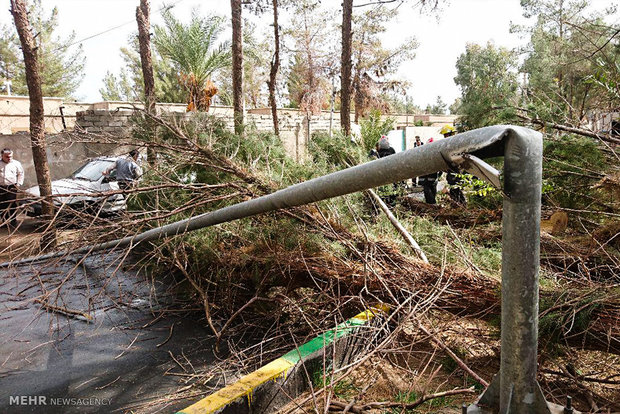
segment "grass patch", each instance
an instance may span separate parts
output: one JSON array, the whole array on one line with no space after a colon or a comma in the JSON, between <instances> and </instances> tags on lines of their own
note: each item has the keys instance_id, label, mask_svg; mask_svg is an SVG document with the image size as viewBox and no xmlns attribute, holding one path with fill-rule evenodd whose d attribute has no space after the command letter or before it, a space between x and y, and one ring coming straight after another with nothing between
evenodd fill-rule
<instances>
[{"instance_id":1,"label":"grass patch","mask_svg":"<svg viewBox=\"0 0 620 414\"><path fill-rule=\"evenodd\" d=\"M348 399L357 395L361 390L354 384L352 380L344 379L331 384L332 376L331 371L325 372L323 369L313 372L312 381L314 388L327 388L332 387L332 391L335 396L342 399Z\"/></svg>"}]
</instances>

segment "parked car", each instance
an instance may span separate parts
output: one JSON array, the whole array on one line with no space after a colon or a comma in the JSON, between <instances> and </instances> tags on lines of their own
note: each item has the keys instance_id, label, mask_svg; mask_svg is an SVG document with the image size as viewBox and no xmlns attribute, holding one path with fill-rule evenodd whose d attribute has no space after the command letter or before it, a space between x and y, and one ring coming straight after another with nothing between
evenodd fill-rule
<instances>
[{"instance_id":1,"label":"parked car","mask_svg":"<svg viewBox=\"0 0 620 414\"><path fill-rule=\"evenodd\" d=\"M121 193L108 196L96 196L90 195L119 189L114 170L109 176L102 176L102 172L115 164L117 157L102 157L91 160L77 170L68 178L52 181L52 194L60 196L54 197L54 202L58 209L62 207L61 212L71 213L73 211L81 211L93 214L97 213L103 216L108 216L118 214L126 209L126 200ZM34 217L41 215L41 203L29 201L25 198L23 205L28 215ZM40 190L37 185L26 190L26 197L40 197Z\"/></svg>"}]
</instances>

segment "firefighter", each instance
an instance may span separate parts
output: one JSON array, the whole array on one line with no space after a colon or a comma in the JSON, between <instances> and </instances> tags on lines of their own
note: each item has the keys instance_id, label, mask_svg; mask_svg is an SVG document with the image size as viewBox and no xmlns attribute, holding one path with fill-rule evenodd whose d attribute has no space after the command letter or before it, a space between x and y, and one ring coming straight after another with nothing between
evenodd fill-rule
<instances>
[{"instance_id":1,"label":"firefighter","mask_svg":"<svg viewBox=\"0 0 620 414\"><path fill-rule=\"evenodd\" d=\"M391 186L387 185L379 188L379 194L385 201L389 205L393 207L395 204L397 196L399 192L399 186L396 182ZM379 141L376 146L376 157L381 158L392 155L396 153L395 149L390 145L388 137L386 135L382 135L381 139Z\"/></svg>"}]
</instances>

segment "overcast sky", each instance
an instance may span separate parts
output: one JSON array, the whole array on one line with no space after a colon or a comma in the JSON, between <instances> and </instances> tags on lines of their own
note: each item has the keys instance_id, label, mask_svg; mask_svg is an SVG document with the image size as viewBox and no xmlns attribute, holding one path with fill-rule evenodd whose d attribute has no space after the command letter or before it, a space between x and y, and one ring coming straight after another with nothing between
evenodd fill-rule
<instances>
[{"instance_id":1,"label":"overcast sky","mask_svg":"<svg viewBox=\"0 0 620 414\"><path fill-rule=\"evenodd\" d=\"M390 42L399 43L414 35L420 45L413 60L402 65L399 76L411 82L412 86L408 92L414 103L422 107L435 102L437 96L441 96L444 102L450 104L461 94L453 81L456 72L455 64L459 55L463 53L468 42L483 44L493 40L497 46L515 47L527 41L509 33L510 22L525 23L518 0L452 0L443 4L442 11L433 15L422 15L407 4L400 6L398 18L392 22L384 42L389 48ZM131 32L136 31L135 10L140 0L43 0L45 7L57 6L59 11L60 31L66 33L76 31L76 40L81 40L87 58L84 79L76 97L86 102L101 101L99 91L102 86L102 79L108 70L117 74L122 64L118 48L126 44ZM183 20L188 20L192 8L197 7L204 13L215 13L228 16L230 12L230 2L221 0L169 0L164 3L174 5L174 14ZM160 0L151 0L152 24L162 23L158 12L164 2ZM7 6L0 13L0 24L13 24ZM615 2L608 0L590 0L598 10ZM342 0L324 0L323 3L336 7ZM269 19L269 15L265 15L264 19Z\"/></svg>"}]
</instances>

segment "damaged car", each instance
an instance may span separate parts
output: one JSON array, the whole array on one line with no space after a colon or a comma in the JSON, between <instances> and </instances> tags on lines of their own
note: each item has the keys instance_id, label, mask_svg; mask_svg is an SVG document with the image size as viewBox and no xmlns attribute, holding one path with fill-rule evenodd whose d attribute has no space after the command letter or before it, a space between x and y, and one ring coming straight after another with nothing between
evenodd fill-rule
<instances>
[{"instance_id":1,"label":"damaged car","mask_svg":"<svg viewBox=\"0 0 620 414\"><path fill-rule=\"evenodd\" d=\"M101 174L116 163L117 157L101 157L92 160L83 165L69 177L52 181L52 192L55 206L61 213L70 214L80 212L102 216L109 216L118 215L126 210L126 198L121 194L114 194L106 196L100 194L120 189L116 177L115 170L105 177ZM41 216L41 202L33 199L40 197L40 190L38 185L25 190L25 198L22 205L27 215L34 217Z\"/></svg>"}]
</instances>

